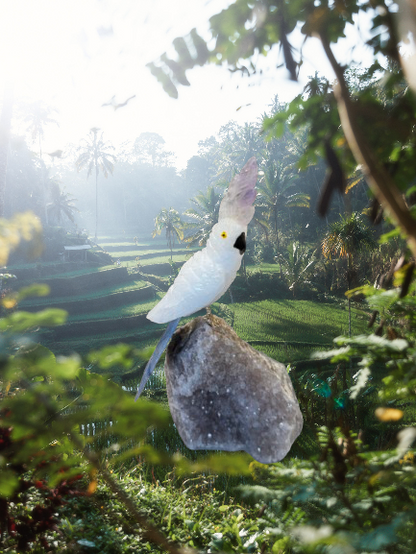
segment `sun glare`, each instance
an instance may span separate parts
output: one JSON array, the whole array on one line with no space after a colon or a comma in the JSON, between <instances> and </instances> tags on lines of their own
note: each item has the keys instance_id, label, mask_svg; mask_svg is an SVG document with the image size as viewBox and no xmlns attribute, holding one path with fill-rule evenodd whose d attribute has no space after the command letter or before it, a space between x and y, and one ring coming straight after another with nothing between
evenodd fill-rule
<instances>
[{"instance_id":1,"label":"sun glare","mask_svg":"<svg viewBox=\"0 0 416 554\"><path fill-rule=\"evenodd\" d=\"M270 57L272 63L270 71L263 71L249 80L230 74L225 68L207 67L189 72L190 88L182 87L177 101L168 97L146 67L147 62L156 60L166 50L170 51L173 39L186 34L195 26L204 37L207 33L209 17L225 8L230 0L199 1L177 0L174 5L167 0L155 0L151 3L123 0L116 3L97 0L36 0L16 0L9 2L0 0L2 11L0 22L0 56L2 68L0 72L0 97L6 83L13 83L16 103L41 101L56 111L60 127L49 127L45 137L50 149L64 148L66 143L78 143L91 127L100 127L116 145L128 140L133 141L142 132L155 132L163 136L170 150L174 150L182 167L191 156L197 153L199 141L217 133L221 126L232 120L241 123L255 119L267 110L275 94L283 101L288 101L302 90L302 85L288 81L284 72L276 72L275 65L279 63L278 52ZM306 52L306 62L319 58L314 55L315 49L312 40ZM113 110L112 103L122 103L129 98L133 99L121 109ZM305 75L313 74L317 67L311 67Z\"/></svg>"},{"instance_id":2,"label":"sun glare","mask_svg":"<svg viewBox=\"0 0 416 554\"><path fill-rule=\"evenodd\" d=\"M57 89L65 87L74 67L72 53L76 47L70 30L71 24L58 7L59 3L49 2L33 2L28 0L5 3L0 23L0 44L3 69L1 78L14 84L16 95L49 99Z\"/></svg>"}]
</instances>

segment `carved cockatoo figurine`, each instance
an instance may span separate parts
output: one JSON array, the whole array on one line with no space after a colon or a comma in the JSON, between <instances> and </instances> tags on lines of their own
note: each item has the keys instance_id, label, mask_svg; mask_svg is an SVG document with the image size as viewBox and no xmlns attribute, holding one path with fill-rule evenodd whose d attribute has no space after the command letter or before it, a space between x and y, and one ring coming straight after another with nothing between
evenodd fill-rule
<instances>
[{"instance_id":1,"label":"carved cockatoo figurine","mask_svg":"<svg viewBox=\"0 0 416 554\"><path fill-rule=\"evenodd\" d=\"M147 318L154 323L169 323L146 367L135 398L137 400L182 317L190 315L217 301L228 289L235 278L245 252L247 227L253 216L255 209L253 205L256 194L255 188L258 170L256 160L253 156L232 180L220 206L218 223L213 227L205 248L197 252L182 267L174 282L160 302L148 313Z\"/></svg>"}]
</instances>

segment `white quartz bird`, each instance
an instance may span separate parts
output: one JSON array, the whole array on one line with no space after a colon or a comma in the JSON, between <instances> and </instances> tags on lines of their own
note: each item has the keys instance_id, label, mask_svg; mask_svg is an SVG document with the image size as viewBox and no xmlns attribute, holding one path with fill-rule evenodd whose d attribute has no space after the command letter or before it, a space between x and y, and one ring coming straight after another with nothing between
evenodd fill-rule
<instances>
[{"instance_id":1,"label":"white quartz bird","mask_svg":"<svg viewBox=\"0 0 416 554\"><path fill-rule=\"evenodd\" d=\"M255 188L258 170L256 160L253 156L232 180L220 206L218 223L213 227L205 247L184 264L174 282L160 302L148 313L147 318L154 323L169 323L146 367L136 395L136 401L143 390L146 383L168 343L181 318L192 314L213 303L225 293L235 278L241 263L246 246L247 225L251 221L255 210L253 204L256 194Z\"/></svg>"}]
</instances>

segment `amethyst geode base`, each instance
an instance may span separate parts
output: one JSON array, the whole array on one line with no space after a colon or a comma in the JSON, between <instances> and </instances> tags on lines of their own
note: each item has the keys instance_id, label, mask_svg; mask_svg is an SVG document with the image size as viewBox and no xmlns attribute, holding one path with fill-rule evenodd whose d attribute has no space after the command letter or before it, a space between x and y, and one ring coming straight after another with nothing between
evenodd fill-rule
<instances>
[{"instance_id":1,"label":"amethyst geode base","mask_svg":"<svg viewBox=\"0 0 416 554\"><path fill-rule=\"evenodd\" d=\"M284 365L255 350L240 338L222 319L210 314L195 319L177 330L168 346L165 363L165 368L169 406L180 436L187 447L194 450L200 449L233 451L244 450L261 463L273 463L283 459L302 430L303 420L292 384Z\"/></svg>"}]
</instances>

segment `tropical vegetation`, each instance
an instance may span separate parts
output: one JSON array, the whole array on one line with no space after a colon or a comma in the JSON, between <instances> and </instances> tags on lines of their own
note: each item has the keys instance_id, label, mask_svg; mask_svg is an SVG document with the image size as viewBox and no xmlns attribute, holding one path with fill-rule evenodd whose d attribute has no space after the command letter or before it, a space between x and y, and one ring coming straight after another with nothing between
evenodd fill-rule
<instances>
[{"instance_id":1,"label":"tropical vegetation","mask_svg":"<svg viewBox=\"0 0 416 554\"><path fill-rule=\"evenodd\" d=\"M115 157L110 151L115 149L109 144L104 142L103 137L103 132L98 136L100 129L93 127L80 148L80 153L75 163L78 171L86 167L88 178L94 170L95 176L95 233L94 238L97 239L98 215L98 176L101 171L106 178L113 173Z\"/></svg>"},{"instance_id":2,"label":"tropical vegetation","mask_svg":"<svg viewBox=\"0 0 416 554\"><path fill-rule=\"evenodd\" d=\"M40 120L30 129L31 137L10 137L10 104L6 98L0 123L0 198L4 216L0 221L0 345L0 545L5 552L143 552L165 550L178 553L185 547L204 552L246 552L355 554L368 552L411 553L415 552L416 478L414 442L416 438L416 284L415 280L416 228L414 204L416 99L394 22L403 15L402 7L382 2L237 1L210 20L211 39L206 43L195 30L174 42L175 60L164 54L149 67L171 96L176 96L192 66L218 62L246 75L257 71L255 54L272 56L278 43L289 77L295 80L302 61L290 45L291 33L297 27L305 38L318 37L338 80L333 84L315 73L301 95L286 105L276 97L258 121L240 126L232 120L203 142L184 172L177 171L160 135L146 132L116 151L94 127L87 139L47 163L41 152L30 152L31 138L44 136ZM132 398L146 362L161 333L145 316L167 290L174 270L205 243L216 218L225 185L253 154L260 168L255 219L248 229L245 265L228 292L212 307L248 344L287 365L304 419L304 429L284 461L262 466L244 453L194 452L185 447L170 416L163 373L157 370L137 404ZM368 43L375 57L370 68L342 67L332 48L361 13L372 19L373 33ZM73 167L95 174L94 188ZM50 122L52 111L42 107L43 123ZM73 260L61 260L62 252L75 252ZM86 260L77 257L77 248L88 251ZM97 183L100 171L109 179Z\"/></svg>"}]
</instances>

